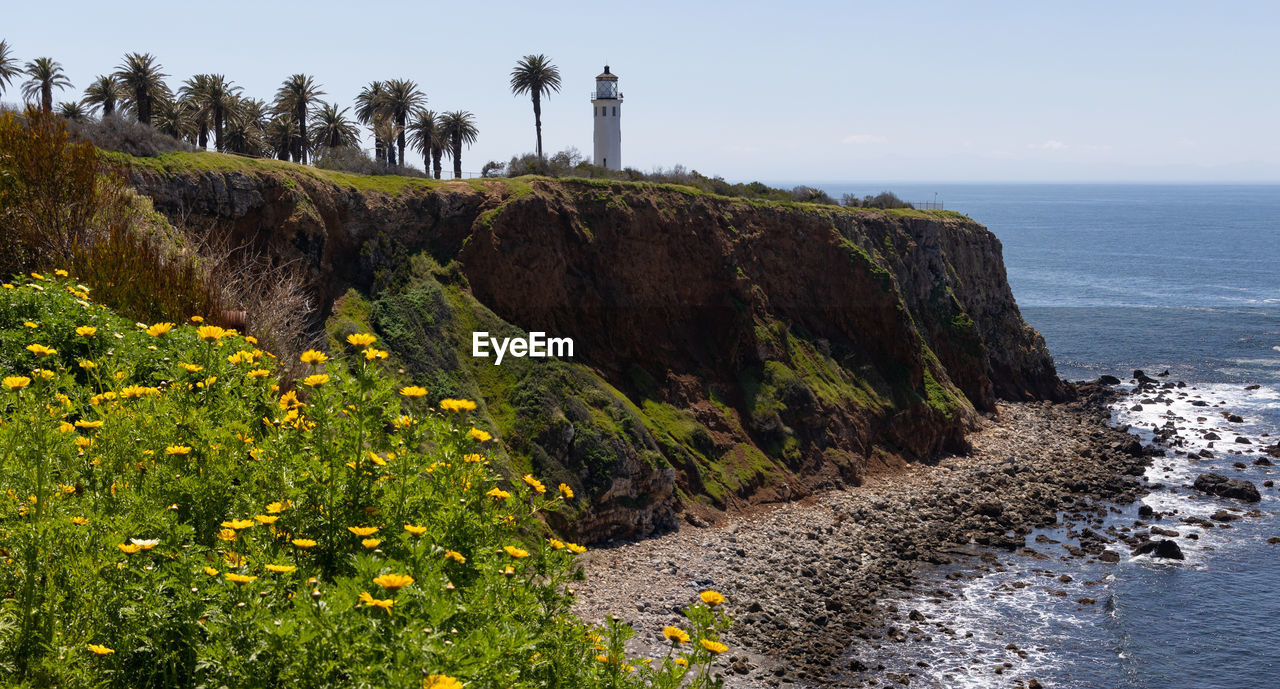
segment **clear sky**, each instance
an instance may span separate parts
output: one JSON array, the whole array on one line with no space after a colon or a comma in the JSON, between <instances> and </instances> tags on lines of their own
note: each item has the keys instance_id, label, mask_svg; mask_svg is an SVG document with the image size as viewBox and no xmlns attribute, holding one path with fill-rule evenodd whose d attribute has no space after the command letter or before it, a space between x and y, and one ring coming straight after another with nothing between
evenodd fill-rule
<instances>
[{"instance_id":1,"label":"clear sky","mask_svg":"<svg viewBox=\"0 0 1280 689\"><path fill-rule=\"evenodd\" d=\"M7 3L0 31L20 60L49 55L62 63L78 95L96 74L112 71L126 51L154 52L175 86L196 72L223 73L252 96L269 99L285 76L300 71L315 75L330 99L347 107L363 85L374 79L413 78L426 90L433 110L470 110L477 117L481 138L463 157L465 171L534 148L530 100L509 94L508 75L520 55L545 52L560 67L565 87L542 106L547 151L575 146L589 157L592 139L589 91L607 59L624 92L623 162L643 170L678 164L736 181L1280 181L1280 3L1265 1L898 2L779 1L413 2L157 2ZM16 83L2 99L18 99Z\"/></svg>"}]
</instances>

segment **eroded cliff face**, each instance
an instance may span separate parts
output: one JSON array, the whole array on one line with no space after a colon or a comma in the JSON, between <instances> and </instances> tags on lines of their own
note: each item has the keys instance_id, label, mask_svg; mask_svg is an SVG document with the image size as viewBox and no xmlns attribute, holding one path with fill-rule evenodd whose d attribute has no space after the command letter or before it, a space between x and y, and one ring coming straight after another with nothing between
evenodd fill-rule
<instances>
[{"instance_id":1,"label":"eroded cliff face","mask_svg":"<svg viewBox=\"0 0 1280 689\"><path fill-rule=\"evenodd\" d=\"M1021 319L1006 280L999 241L979 224L953 214L890 214L803 205L756 204L654 185L538 180L397 183L366 190L292 165L259 170L241 165L236 169L135 166L131 183L173 220L247 242L282 259L303 259L332 329L376 328L410 374L440 397L463 394L481 399L484 418L505 443L507 466L573 485L584 499L557 526L586 540L645 534L670 525L681 508L728 508L752 500L797 497L818 486L858 482L867 469L965 447L964 434L979 411L993 411L995 398L1042 399L1067 395L1041 337ZM471 332L480 329L502 336L537 330L576 341L572 360L506 359L500 367L470 356Z\"/></svg>"}]
</instances>

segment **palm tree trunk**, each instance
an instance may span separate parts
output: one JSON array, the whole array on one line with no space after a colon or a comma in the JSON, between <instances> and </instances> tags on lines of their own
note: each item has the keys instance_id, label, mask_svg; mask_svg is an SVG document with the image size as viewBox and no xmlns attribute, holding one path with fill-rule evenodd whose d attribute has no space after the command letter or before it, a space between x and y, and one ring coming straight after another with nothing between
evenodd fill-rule
<instances>
[{"instance_id":1,"label":"palm tree trunk","mask_svg":"<svg viewBox=\"0 0 1280 689\"><path fill-rule=\"evenodd\" d=\"M387 162L388 166L393 168L397 166L396 152L394 138L387 146Z\"/></svg>"},{"instance_id":2,"label":"palm tree trunk","mask_svg":"<svg viewBox=\"0 0 1280 689\"><path fill-rule=\"evenodd\" d=\"M115 102L113 99L108 98L103 100L102 107L103 117L109 117L114 114Z\"/></svg>"},{"instance_id":3,"label":"palm tree trunk","mask_svg":"<svg viewBox=\"0 0 1280 689\"><path fill-rule=\"evenodd\" d=\"M223 113L221 107L215 106L213 113L215 136L215 149L219 152L223 152Z\"/></svg>"},{"instance_id":4,"label":"palm tree trunk","mask_svg":"<svg viewBox=\"0 0 1280 689\"><path fill-rule=\"evenodd\" d=\"M197 145L203 150L207 150L208 138L208 126L202 122L199 128Z\"/></svg>"},{"instance_id":5,"label":"palm tree trunk","mask_svg":"<svg viewBox=\"0 0 1280 689\"><path fill-rule=\"evenodd\" d=\"M441 162L443 150L439 147L433 147L432 150L434 179L441 179L442 168L442 164Z\"/></svg>"},{"instance_id":6,"label":"palm tree trunk","mask_svg":"<svg viewBox=\"0 0 1280 689\"><path fill-rule=\"evenodd\" d=\"M452 143L452 153L454 173L454 178L459 180L462 176L462 170L461 155L462 145L460 136L454 136Z\"/></svg>"},{"instance_id":7,"label":"palm tree trunk","mask_svg":"<svg viewBox=\"0 0 1280 689\"><path fill-rule=\"evenodd\" d=\"M299 123L300 138L297 145L299 149L299 161L304 165L308 163L307 156L306 108L305 103L299 102L296 115Z\"/></svg>"},{"instance_id":8,"label":"palm tree trunk","mask_svg":"<svg viewBox=\"0 0 1280 689\"><path fill-rule=\"evenodd\" d=\"M543 149L541 131L541 120L540 95L537 91L533 91L532 95L533 107L535 115L536 139L536 152L539 159L543 159Z\"/></svg>"},{"instance_id":9,"label":"palm tree trunk","mask_svg":"<svg viewBox=\"0 0 1280 689\"><path fill-rule=\"evenodd\" d=\"M405 166L406 134L406 113L401 113L397 118L397 126L399 130L398 139L399 159L401 166Z\"/></svg>"},{"instance_id":10,"label":"palm tree trunk","mask_svg":"<svg viewBox=\"0 0 1280 689\"><path fill-rule=\"evenodd\" d=\"M375 161L380 165L384 165L385 161L384 144L381 138L375 134L374 140L375 146Z\"/></svg>"}]
</instances>

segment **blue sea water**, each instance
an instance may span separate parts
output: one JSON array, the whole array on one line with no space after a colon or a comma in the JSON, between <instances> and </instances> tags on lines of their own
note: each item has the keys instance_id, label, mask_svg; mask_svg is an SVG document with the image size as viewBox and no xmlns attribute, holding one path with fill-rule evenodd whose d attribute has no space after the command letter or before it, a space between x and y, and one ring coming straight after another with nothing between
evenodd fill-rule
<instances>
[{"instance_id":1,"label":"blue sea water","mask_svg":"<svg viewBox=\"0 0 1280 689\"><path fill-rule=\"evenodd\" d=\"M1002 242L1010 283L1025 319L1044 335L1063 378L1088 380L1106 372L1127 379L1135 367L1154 373L1166 370L1212 406L1146 405L1140 413L1118 406L1112 417L1140 432L1177 417L1192 450L1210 446L1198 434L1212 429L1227 439L1217 441L1212 461L1170 456L1153 464L1147 479L1174 487L1143 498L1155 509L1205 517L1224 507L1246 507L1185 489L1198 473L1214 471L1254 481L1280 480L1280 469L1251 465L1261 445L1280 440L1280 185L1008 185L892 185L893 190L905 199L939 200L989 227ZM914 600L905 602L973 637L938 635L907 653L887 654L884 662L917 675L910 686L1017 686L1014 681L1034 677L1048 688L1207 689L1280 686L1280 546L1265 541L1280 534L1280 495L1264 487L1258 515L1235 521L1230 529L1196 529L1168 517L1160 524L1178 530L1187 561L1172 565L1126 554L1115 564L1053 558L1049 563L1018 557L1003 571L955 586L951 601ZM833 195L878 193L881 186L822 185ZM1133 525L1135 504L1113 514L1108 524ZM1243 415L1244 424L1229 424L1222 411ZM991 666L1009 661L1008 674L994 675ZM1004 648L1010 643L1029 654L1025 659ZM1232 444L1237 434L1253 440L1249 446ZM1056 582L1061 573L1073 578L1069 586ZM1081 596L1098 600L1098 604L1079 605ZM1054 588L1068 591L1066 597L1051 595Z\"/></svg>"}]
</instances>

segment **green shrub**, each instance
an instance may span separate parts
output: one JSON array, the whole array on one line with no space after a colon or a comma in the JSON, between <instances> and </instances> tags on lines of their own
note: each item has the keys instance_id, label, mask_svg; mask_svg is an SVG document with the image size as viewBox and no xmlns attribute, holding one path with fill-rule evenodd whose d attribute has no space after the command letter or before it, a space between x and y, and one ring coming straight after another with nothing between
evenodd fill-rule
<instances>
[{"instance_id":1,"label":"green shrub","mask_svg":"<svg viewBox=\"0 0 1280 689\"><path fill-rule=\"evenodd\" d=\"M570 489L544 486L533 476L505 485L484 457L489 435L472 426L466 400L442 401L438 412L423 405L425 391L393 385L374 342L353 333L340 360L312 351L301 357L310 374L282 392L277 362L251 338L210 325L133 324L89 300L88 288L63 275L16 279L0 289L0 579L0 679L6 686L113 687L639 687L711 686L710 665L723 648L716 639L728 622L716 593L688 608L689 631L673 630L672 654L648 664L626 659L624 624L593 631L571 615L568 583L580 576L575 547L550 537L542 518L574 498Z\"/></svg>"}]
</instances>

